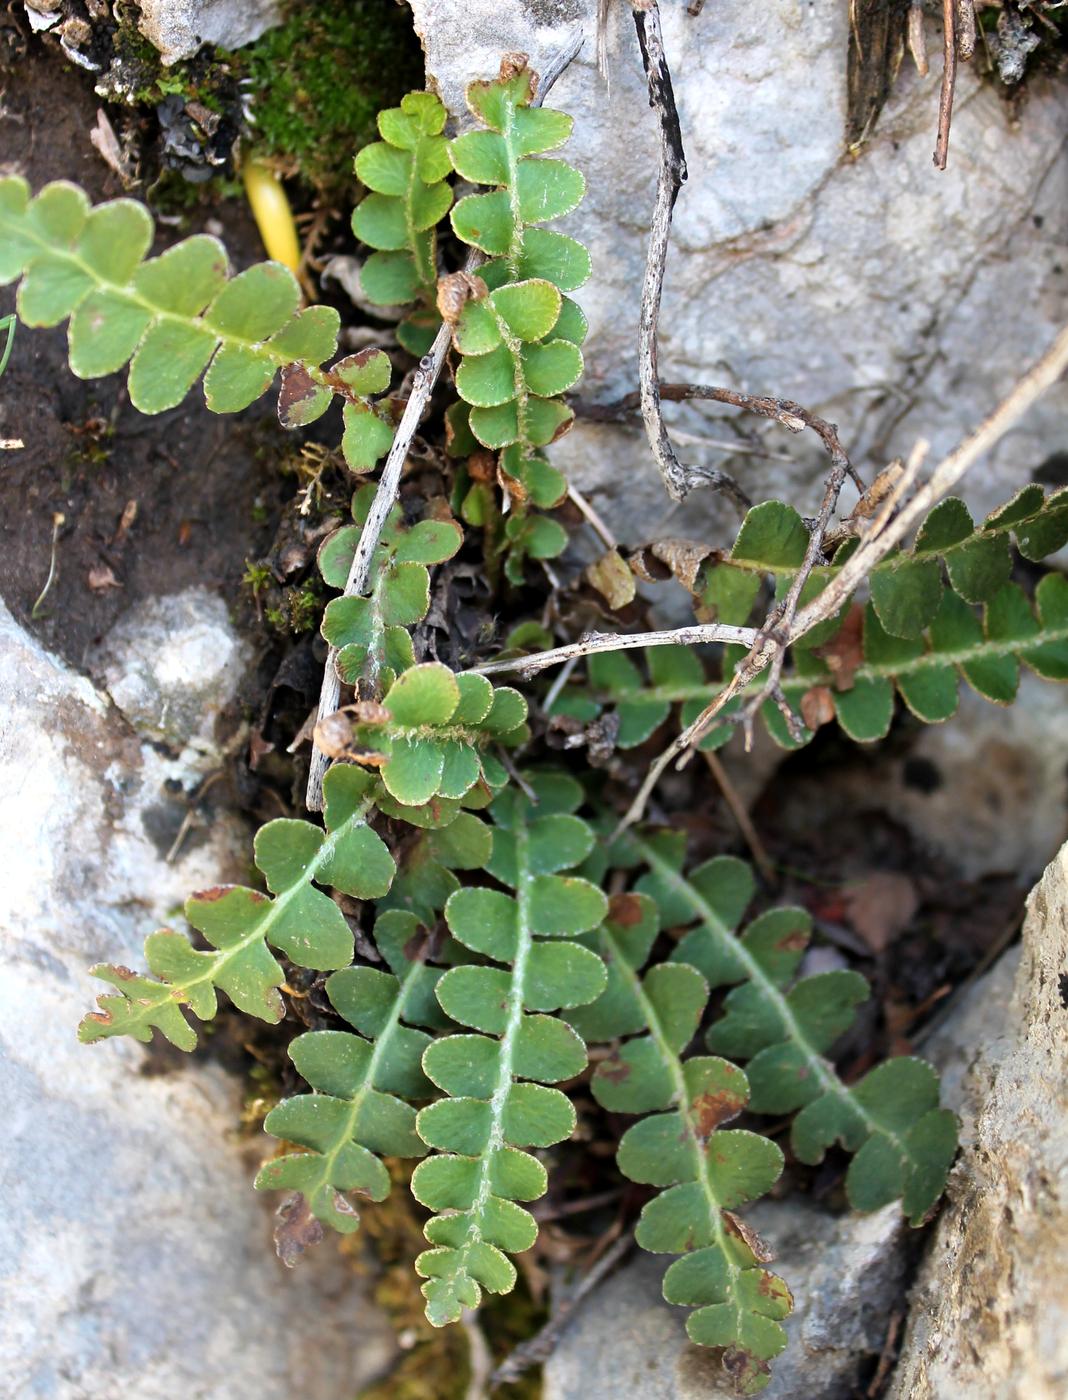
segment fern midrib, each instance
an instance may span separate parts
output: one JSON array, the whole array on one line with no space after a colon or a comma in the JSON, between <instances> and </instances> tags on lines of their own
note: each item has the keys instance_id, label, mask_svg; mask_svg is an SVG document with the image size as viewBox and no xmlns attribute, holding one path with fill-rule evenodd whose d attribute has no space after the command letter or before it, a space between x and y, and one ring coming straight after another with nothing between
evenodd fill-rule
<instances>
[{"instance_id":1,"label":"fern midrib","mask_svg":"<svg viewBox=\"0 0 1068 1400\"><path fill-rule=\"evenodd\" d=\"M512 224L512 229L506 259L510 275L509 281L516 282L519 276L518 268L522 245L523 224L521 218L517 176L519 159L513 145L516 103L510 92L505 100L507 119L503 124L502 136L505 148L508 180L507 187Z\"/></svg>"},{"instance_id":2,"label":"fern midrib","mask_svg":"<svg viewBox=\"0 0 1068 1400\"><path fill-rule=\"evenodd\" d=\"M926 651L916 658L899 664L862 662L853 672L854 682L884 678L892 681L928 670L947 666L962 667L974 661L1001 659L1007 656L1022 657L1026 665L1026 652L1054 643L1068 641L1068 622L1064 626L1041 630L1029 639L985 640L973 646L949 651ZM655 700L673 704L693 700L707 701L725 687L725 682L683 685L659 684L616 694L605 693L616 703L634 700ZM832 678L829 671L826 676L801 677L795 674L783 678L782 685L785 692L803 691Z\"/></svg>"},{"instance_id":3,"label":"fern midrib","mask_svg":"<svg viewBox=\"0 0 1068 1400\"><path fill-rule=\"evenodd\" d=\"M692 1114L681 1060L670 1046L654 1005L646 995L639 976L614 938L606 924L602 929L602 936L611 947L616 966L627 983L640 1007L647 1027L674 1087L677 1108L690 1136L697 1161L697 1179L706 1202L710 1227L728 1271L731 1304L738 1331L745 1311L737 1296L738 1281L743 1270L736 1262L731 1251L722 1219L723 1207L717 1199L708 1170L707 1154Z\"/></svg>"},{"instance_id":4,"label":"fern midrib","mask_svg":"<svg viewBox=\"0 0 1068 1400\"><path fill-rule=\"evenodd\" d=\"M397 992L388 1016L379 1034L372 1042L372 1053L367 1063L364 1079L350 1102L351 1106L339 1131L335 1144L328 1153L319 1153L322 1164L321 1185L329 1185L337 1158L350 1140L354 1140L360 1113L369 1093L375 1089L375 1075L386 1057L390 1039L400 1023L405 986L416 968L410 963L403 979L397 977Z\"/></svg>"},{"instance_id":5,"label":"fern midrib","mask_svg":"<svg viewBox=\"0 0 1068 1400\"><path fill-rule=\"evenodd\" d=\"M151 1001L140 995L131 1003L142 1009L135 1024L151 1024L147 1017L166 1002L188 1003L188 992L192 987L207 983L215 984L219 973L226 965L258 941L267 939L268 932L291 901L313 881L318 872L334 853L337 843L355 826L363 824L367 813L376 803L373 795L337 828L325 834L325 839L297 882L288 889L273 896L270 907L250 932L225 949L214 950L211 962L202 973L179 982L160 982L158 996Z\"/></svg>"},{"instance_id":6,"label":"fern midrib","mask_svg":"<svg viewBox=\"0 0 1068 1400\"><path fill-rule=\"evenodd\" d=\"M491 1119L489 1136L479 1160L478 1184L471 1212L469 1229L458 1255L456 1272L467 1274L466 1262L471 1250L482 1242L482 1214L491 1196L491 1168L495 1153L506 1145L503 1127L503 1115L513 1083L513 1065L517 1035L522 1023L524 985L527 965L533 942L529 912L531 874L528 859L528 837L525 825L521 822L515 831L517 876L516 891L519 909L516 956L513 961L505 1029L501 1037L497 1081L490 1099Z\"/></svg>"},{"instance_id":7,"label":"fern midrib","mask_svg":"<svg viewBox=\"0 0 1068 1400\"><path fill-rule=\"evenodd\" d=\"M490 297L488 304L493 314L498 331L513 360L513 386L515 395L517 426L517 435L524 459L529 458L533 451L533 446L528 439L529 407L530 392L527 385L522 357L522 343L499 313Z\"/></svg>"},{"instance_id":8,"label":"fern midrib","mask_svg":"<svg viewBox=\"0 0 1068 1400\"><path fill-rule=\"evenodd\" d=\"M876 1134L889 1138L902 1153L911 1160L911 1155L903 1139L877 1122L855 1098L825 1058L821 1056L805 1035L783 993L777 988L739 938L734 936L695 887L683 877L647 843L639 837L635 842L649 865L689 902L694 911L713 935L728 946L730 954L745 967L747 978L774 1007L791 1040L801 1051L809 1068L824 1091L842 1103L855 1121L863 1123L869 1135Z\"/></svg>"},{"instance_id":9,"label":"fern midrib","mask_svg":"<svg viewBox=\"0 0 1068 1400\"><path fill-rule=\"evenodd\" d=\"M434 280L434 270L429 265L429 247L427 248L428 260L425 265L420 266L420 250L418 232L415 227L412 210L414 192L417 183L423 183L418 174L419 155L420 147L424 139L421 135L417 141L416 147L411 153L408 182L403 202L409 250L422 288Z\"/></svg>"},{"instance_id":10,"label":"fern midrib","mask_svg":"<svg viewBox=\"0 0 1068 1400\"><path fill-rule=\"evenodd\" d=\"M217 330L206 320L203 314L186 316L157 306L130 285L118 284L103 276L73 250L49 244L31 228L14 224L0 216L0 229L33 243L50 257L63 261L77 268L87 276L94 288L111 293L137 305L149 312L153 320L170 322L210 332L222 346L247 349L263 355L280 367L296 362L300 363L314 382L323 387L334 389L321 369L302 360L295 361L293 356L271 351L267 340L257 340ZM83 296L62 320L68 320L84 301ZM29 262L23 264L20 277L26 277ZM219 289L218 295L233 279L227 278ZM289 325L290 317L284 324Z\"/></svg>"}]
</instances>

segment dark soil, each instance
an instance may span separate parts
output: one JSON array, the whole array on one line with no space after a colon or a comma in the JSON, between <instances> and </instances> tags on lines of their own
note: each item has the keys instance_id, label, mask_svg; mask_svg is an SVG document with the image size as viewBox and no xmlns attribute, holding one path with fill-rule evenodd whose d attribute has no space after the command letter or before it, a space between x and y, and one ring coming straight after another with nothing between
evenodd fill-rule
<instances>
[{"instance_id":1,"label":"dark soil","mask_svg":"<svg viewBox=\"0 0 1068 1400\"><path fill-rule=\"evenodd\" d=\"M0 593L14 614L72 664L83 667L89 647L125 612L144 598L202 585L238 601L246 559L265 552L282 496L293 494L270 468L285 445L267 400L234 421L209 414L197 390L176 410L148 419L129 406L124 373L93 382L77 381L67 367L66 330L38 331L18 327L9 367L0 382L0 437L22 439L22 449L4 451L0 460ZM34 189L60 177L81 183L94 202L124 194L119 181L88 140L100 104L89 76L55 54L39 39L30 39L23 58L0 71L1 169L23 173ZM192 212L180 228L160 228L155 252L212 222L211 232L220 232L238 269L264 256L255 227L243 203L228 201ZM55 516L63 516L56 538L56 577L34 617L34 605L48 577ZM13 309L14 288L0 289L0 316ZM137 516L125 532L119 526L135 507Z\"/></svg>"}]
</instances>

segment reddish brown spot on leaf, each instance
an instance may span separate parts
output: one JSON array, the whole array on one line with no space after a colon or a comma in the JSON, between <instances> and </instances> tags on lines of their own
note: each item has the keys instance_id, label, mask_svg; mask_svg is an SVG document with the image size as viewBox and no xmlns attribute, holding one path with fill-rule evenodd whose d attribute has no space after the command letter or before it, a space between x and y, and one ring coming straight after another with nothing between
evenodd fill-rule
<instances>
[{"instance_id":1,"label":"reddish brown spot on leaf","mask_svg":"<svg viewBox=\"0 0 1068 1400\"><path fill-rule=\"evenodd\" d=\"M752 1381L755 1377L770 1374L770 1368L768 1363L759 1359L750 1351L736 1347L725 1348L722 1357L723 1368L740 1390L744 1387L750 1390Z\"/></svg>"},{"instance_id":2,"label":"reddish brown spot on leaf","mask_svg":"<svg viewBox=\"0 0 1068 1400\"><path fill-rule=\"evenodd\" d=\"M195 902L212 903L217 902L233 891L243 887L232 885L224 885L209 888L201 891L194 892L191 897ZM253 890L245 890L247 897L254 903L269 903L269 896Z\"/></svg>"},{"instance_id":3,"label":"reddish brown spot on leaf","mask_svg":"<svg viewBox=\"0 0 1068 1400\"><path fill-rule=\"evenodd\" d=\"M642 922L643 914L642 900L637 895L630 893L622 893L612 896L609 902L609 918L611 922L623 928L636 926Z\"/></svg>"},{"instance_id":4,"label":"reddish brown spot on leaf","mask_svg":"<svg viewBox=\"0 0 1068 1400\"><path fill-rule=\"evenodd\" d=\"M721 1124L735 1118L745 1106L745 1098L737 1093L725 1089L719 1091L700 1094L689 1104L695 1128L700 1137L706 1138Z\"/></svg>"},{"instance_id":5,"label":"reddish brown spot on leaf","mask_svg":"<svg viewBox=\"0 0 1068 1400\"><path fill-rule=\"evenodd\" d=\"M807 930L797 928L776 941L775 947L781 951L790 952L803 952L808 946L809 936Z\"/></svg>"},{"instance_id":6,"label":"reddish brown spot on leaf","mask_svg":"<svg viewBox=\"0 0 1068 1400\"><path fill-rule=\"evenodd\" d=\"M632 1072L630 1064L622 1060L616 1055L612 1055L602 1062L598 1069L599 1074L612 1083L620 1083L626 1081Z\"/></svg>"},{"instance_id":7,"label":"reddish brown spot on leaf","mask_svg":"<svg viewBox=\"0 0 1068 1400\"><path fill-rule=\"evenodd\" d=\"M858 604L854 604L847 614L840 629L832 639L823 645L813 649L814 655L824 660L833 677L835 688L839 691L846 691L853 687L855 673L863 660L863 608Z\"/></svg>"},{"instance_id":8,"label":"reddish brown spot on leaf","mask_svg":"<svg viewBox=\"0 0 1068 1400\"><path fill-rule=\"evenodd\" d=\"M805 692L800 702L800 711L802 719L807 727L813 731L834 720L835 712L831 689L825 686L816 686Z\"/></svg>"}]
</instances>

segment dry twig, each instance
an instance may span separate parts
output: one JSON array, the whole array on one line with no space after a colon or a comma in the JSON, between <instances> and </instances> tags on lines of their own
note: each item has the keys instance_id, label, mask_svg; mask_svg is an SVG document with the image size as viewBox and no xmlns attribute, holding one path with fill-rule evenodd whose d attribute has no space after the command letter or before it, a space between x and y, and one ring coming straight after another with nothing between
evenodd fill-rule
<instances>
[{"instance_id":1,"label":"dry twig","mask_svg":"<svg viewBox=\"0 0 1068 1400\"><path fill-rule=\"evenodd\" d=\"M718 469L683 465L675 453L663 418L658 367L657 332L673 208L687 174L680 124L667 61L656 0L630 0L647 79L650 105L656 113L660 140L660 162L641 301L639 331L640 402L649 442L669 496L679 502L698 486L709 486L725 495L743 512L751 504L733 478Z\"/></svg>"},{"instance_id":2,"label":"dry twig","mask_svg":"<svg viewBox=\"0 0 1068 1400\"><path fill-rule=\"evenodd\" d=\"M864 491L863 483L851 463L839 439L836 427L795 401L772 396L755 395L724 387L672 382L659 385L660 400L676 402L703 400L724 403L776 421L796 434L808 428L818 435L831 458L832 466L842 465L859 490ZM608 404L581 406L581 416L594 421L610 422L619 420L638 409L641 403L641 392L632 392ZM745 447L732 448L730 444L722 444L726 449L744 451Z\"/></svg>"},{"instance_id":3,"label":"dry twig","mask_svg":"<svg viewBox=\"0 0 1068 1400\"><path fill-rule=\"evenodd\" d=\"M957 48L956 29L958 0L943 0L943 72L940 93L937 137L933 163L940 170L944 170L947 164L957 68Z\"/></svg>"},{"instance_id":4,"label":"dry twig","mask_svg":"<svg viewBox=\"0 0 1068 1400\"><path fill-rule=\"evenodd\" d=\"M560 1335L582 1301L621 1260L634 1244L633 1232L629 1231L618 1239L586 1273L572 1294L543 1328L531 1338L521 1344L502 1362L491 1378L491 1384L497 1385L517 1380L526 1370L547 1360L554 1350Z\"/></svg>"},{"instance_id":5,"label":"dry twig","mask_svg":"<svg viewBox=\"0 0 1068 1400\"><path fill-rule=\"evenodd\" d=\"M774 661L782 646L791 644L834 613L868 576L874 567L922 521L929 511L961 479L970 467L994 446L1068 367L1068 326L1062 330L1040 360L1028 370L991 414L941 462L926 482L892 519L893 504L922 460L922 453L915 453L895 493L862 536L858 548L815 599L796 614L784 638L769 638L754 648L727 685L705 709L652 764L618 829L622 830L640 820L652 791L669 764L678 757L680 767L688 761L688 751L709 729L726 704ZM761 693L761 700L768 698L766 687Z\"/></svg>"},{"instance_id":6,"label":"dry twig","mask_svg":"<svg viewBox=\"0 0 1068 1400\"><path fill-rule=\"evenodd\" d=\"M371 562L384 526L398 494L401 476L411 443L445 362L452 329L444 322L428 354L424 356L413 376L410 394L384 465L375 496L360 538L342 596L355 596L363 593L368 583ZM539 81L532 105L541 105L547 93L581 48L585 36L580 28L547 66ZM337 650L330 647L326 662L317 715L319 722L337 711L340 695L340 680L336 667ZM308 810L320 811L323 803L322 786L330 760L315 743L311 754L306 800ZM464 271L472 271L482 259L476 252L467 261Z\"/></svg>"},{"instance_id":7,"label":"dry twig","mask_svg":"<svg viewBox=\"0 0 1068 1400\"><path fill-rule=\"evenodd\" d=\"M727 643L752 647L760 636L756 629L716 624L697 624L667 631L655 631L626 634L589 632L577 642L550 650L521 657L501 659L471 668L475 674L489 675L511 671L517 672L521 680L528 680L543 669L595 653L676 644L695 645L713 643Z\"/></svg>"}]
</instances>

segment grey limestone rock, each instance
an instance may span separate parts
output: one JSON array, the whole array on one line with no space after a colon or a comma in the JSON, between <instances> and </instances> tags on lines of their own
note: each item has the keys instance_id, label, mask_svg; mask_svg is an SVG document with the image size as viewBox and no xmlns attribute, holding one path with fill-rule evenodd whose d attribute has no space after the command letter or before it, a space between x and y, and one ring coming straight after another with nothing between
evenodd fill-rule
<instances>
[{"instance_id":1,"label":"grey limestone rock","mask_svg":"<svg viewBox=\"0 0 1068 1400\"><path fill-rule=\"evenodd\" d=\"M393 1335L349 1267L329 1244L288 1273L271 1250L270 1205L250 1189L259 1146L236 1139L242 1086L218 1065L198 1058L148 1071L145 1049L129 1041L79 1046L75 1027L100 987L87 973L96 959L141 965L141 942L192 890L244 875L248 833L237 822L215 822L205 841L187 843L172 865L149 834L164 779L181 772L180 764L139 741L103 695L41 648L3 610L0 619L0 944L0 1091L5 1107L3 1216L5 1243L0 1269L0 1392L24 1400L249 1400L339 1400L377 1375L393 1356Z\"/></svg>"}]
</instances>

